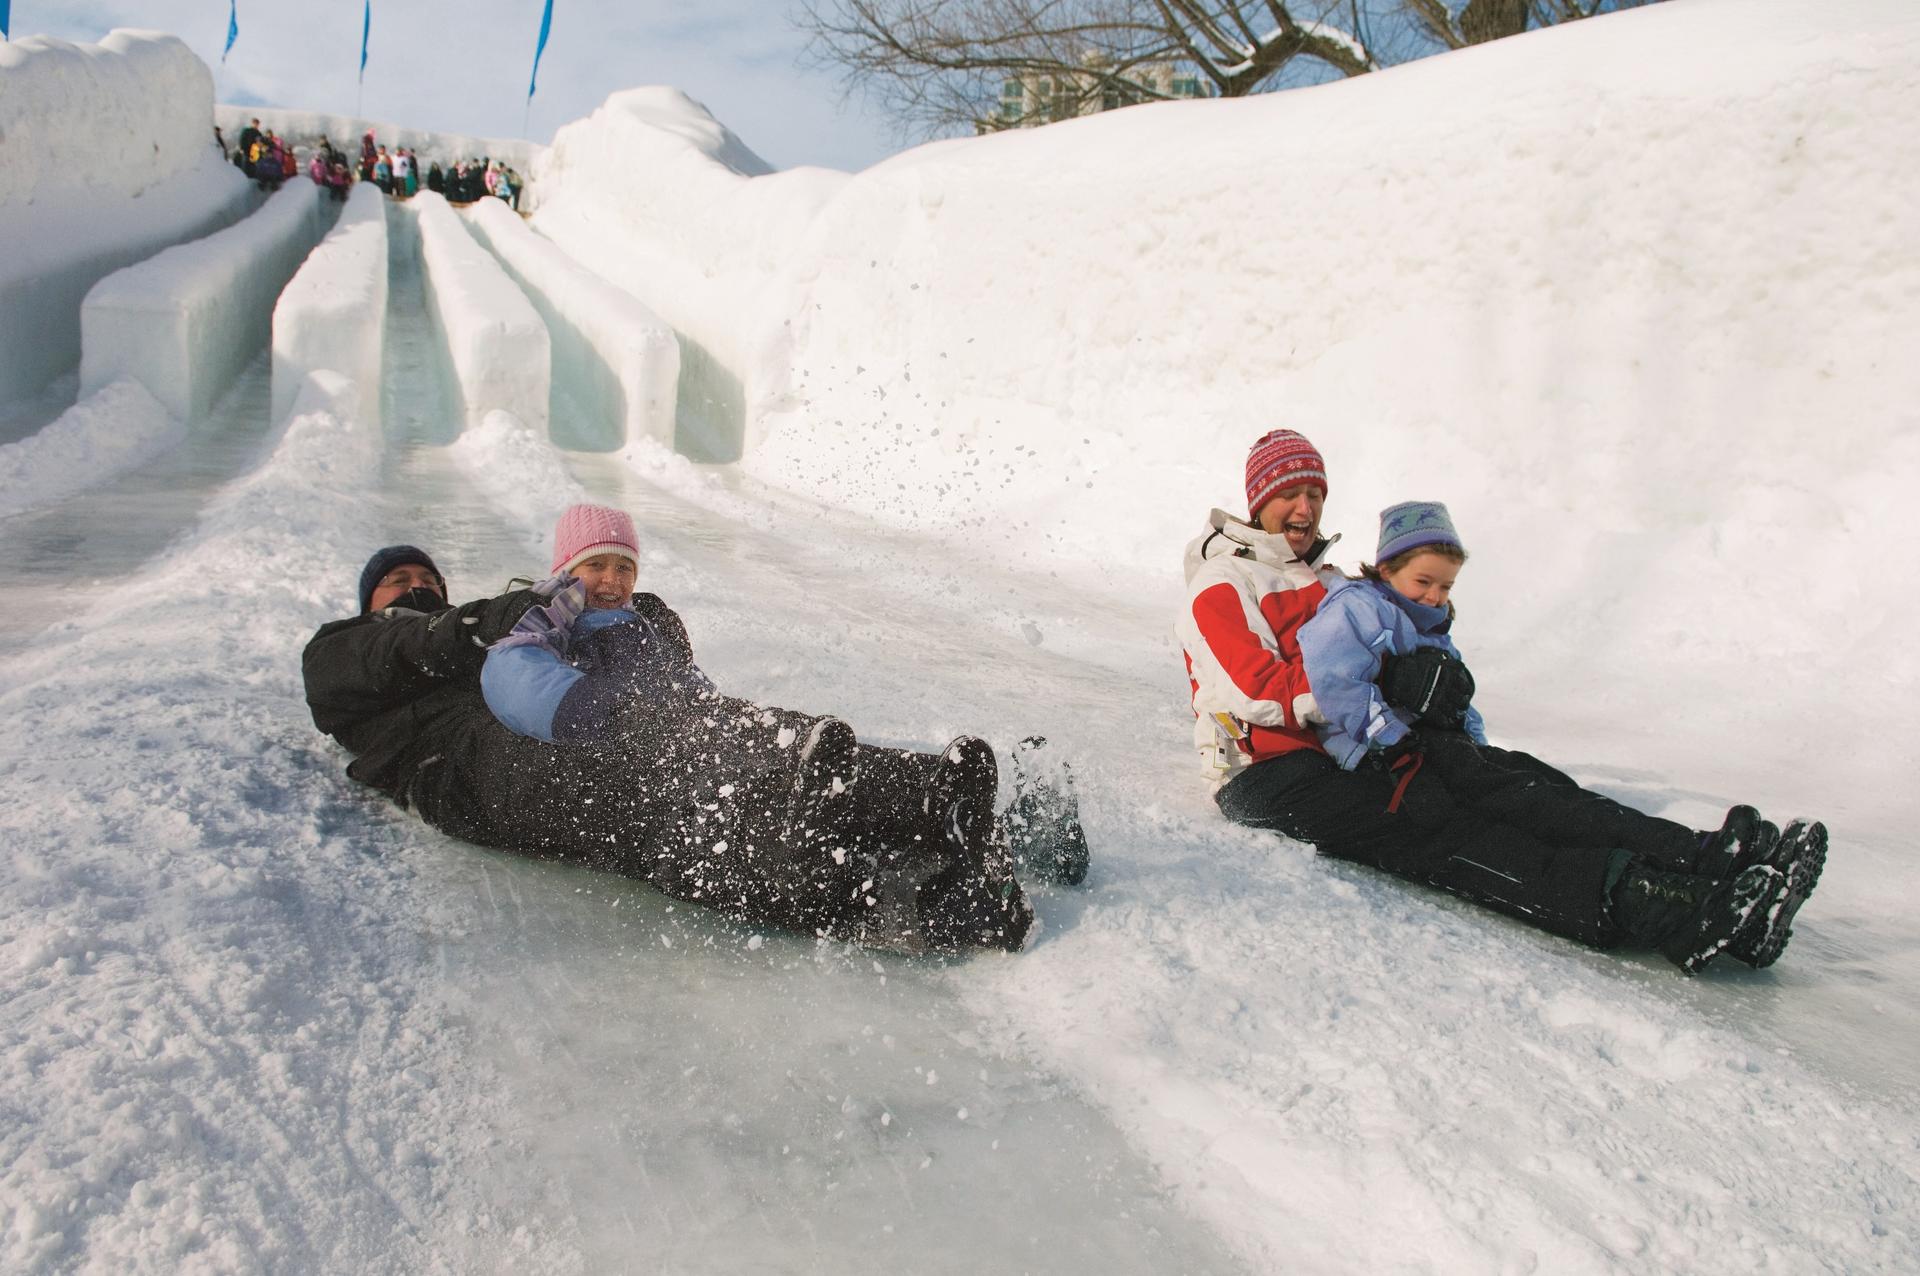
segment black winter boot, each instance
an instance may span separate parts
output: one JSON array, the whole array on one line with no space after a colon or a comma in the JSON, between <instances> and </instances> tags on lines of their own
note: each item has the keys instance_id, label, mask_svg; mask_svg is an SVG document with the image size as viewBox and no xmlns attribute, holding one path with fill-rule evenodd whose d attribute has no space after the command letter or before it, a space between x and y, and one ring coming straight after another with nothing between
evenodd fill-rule
<instances>
[{"instance_id":1,"label":"black winter boot","mask_svg":"<svg viewBox=\"0 0 1920 1276\"><path fill-rule=\"evenodd\" d=\"M1744 804L1730 807L1719 829L1702 834L1694 871L1708 877L1729 878L1756 864L1773 862L1770 858L1780 839L1780 832L1777 826L1761 817L1755 808Z\"/></svg>"},{"instance_id":2,"label":"black winter boot","mask_svg":"<svg viewBox=\"0 0 1920 1276\"><path fill-rule=\"evenodd\" d=\"M1014 799L1000 818L1019 872L1030 881L1078 885L1087 877L1090 855L1067 762L1049 753L1044 737L1034 736L1022 740L1012 752Z\"/></svg>"},{"instance_id":3,"label":"black winter boot","mask_svg":"<svg viewBox=\"0 0 1920 1276\"><path fill-rule=\"evenodd\" d=\"M922 808L950 849L951 865L921 891L921 910L933 948L950 951L979 946L1014 951L1022 948L1035 916L1016 878L1011 852L995 814L999 770L991 746L979 737L965 736L953 740L941 753L939 763L925 791Z\"/></svg>"},{"instance_id":4,"label":"black winter boot","mask_svg":"<svg viewBox=\"0 0 1920 1276\"><path fill-rule=\"evenodd\" d=\"M800 749L791 792L782 818L780 836L783 845L796 852L843 836L851 806L849 791L857 776L856 735L846 722L830 717L815 721Z\"/></svg>"},{"instance_id":5,"label":"black winter boot","mask_svg":"<svg viewBox=\"0 0 1920 1276\"><path fill-rule=\"evenodd\" d=\"M1816 886L1823 869L1828 845L1827 829L1817 821L1796 820L1790 823L1768 850L1767 865L1779 871L1783 878L1763 913L1762 924L1729 945L1731 955L1760 969L1776 962L1790 940L1792 919Z\"/></svg>"},{"instance_id":6,"label":"black winter boot","mask_svg":"<svg viewBox=\"0 0 1920 1276\"><path fill-rule=\"evenodd\" d=\"M1765 926L1765 914L1779 883L1780 873L1767 865L1756 865L1727 880L1655 869L1634 859L1611 894L1614 921L1628 938L1654 947L1689 976L1698 972L1723 950Z\"/></svg>"}]
</instances>

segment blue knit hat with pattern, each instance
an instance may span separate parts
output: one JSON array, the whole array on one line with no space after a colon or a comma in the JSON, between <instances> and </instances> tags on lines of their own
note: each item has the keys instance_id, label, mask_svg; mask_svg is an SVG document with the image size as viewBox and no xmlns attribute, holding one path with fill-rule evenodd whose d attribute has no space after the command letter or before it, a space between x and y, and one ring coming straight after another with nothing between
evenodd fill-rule
<instances>
[{"instance_id":1,"label":"blue knit hat with pattern","mask_svg":"<svg viewBox=\"0 0 1920 1276\"><path fill-rule=\"evenodd\" d=\"M1452 545L1464 551L1464 545L1454 527L1444 503L1429 501L1412 501L1394 505L1382 511L1379 543L1376 556L1376 564L1383 563L1410 550L1436 545Z\"/></svg>"},{"instance_id":2,"label":"blue knit hat with pattern","mask_svg":"<svg viewBox=\"0 0 1920 1276\"><path fill-rule=\"evenodd\" d=\"M372 596L380 581L394 568L405 565L422 565L434 575L444 599L446 588L444 577L431 558L425 551L410 545L396 545L380 549L371 556L360 575L358 596L361 614L365 614L369 609Z\"/></svg>"}]
</instances>

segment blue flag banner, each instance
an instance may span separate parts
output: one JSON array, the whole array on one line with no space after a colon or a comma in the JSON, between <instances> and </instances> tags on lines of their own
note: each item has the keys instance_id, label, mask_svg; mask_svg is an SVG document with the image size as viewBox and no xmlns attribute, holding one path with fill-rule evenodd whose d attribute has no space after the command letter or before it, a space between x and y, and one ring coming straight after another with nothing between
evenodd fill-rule
<instances>
[{"instance_id":1,"label":"blue flag banner","mask_svg":"<svg viewBox=\"0 0 1920 1276\"><path fill-rule=\"evenodd\" d=\"M370 0L366 0L363 16L363 35L360 59L359 76L360 82L364 84L364 74L367 62L370 32L371 10Z\"/></svg>"},{"instance_id":2,"label":"blue flag banner","mask_svg":"<svg viewBox=\"0 0 1920 1276\"><path fill-rule=\"evenodd\" d=\"M0 38L10 39L10 0L0 0Z\"/></svg>"},{"instance_id":3,"label":"blue flag banner","mask_svg":"<svg viewBox=\"0 0 1920 1276\"><path fill-rule=\"evenodd\" d=\"M230 18L222 60L223 64L236 41L239 31L237 21L237 0L230 0Z\"/></svg>"},{"instance_id":4,"label":"blue flag banner","mask_svg":"<svg viewBox=\"0 0 1920 1276\"><path fill-rule=\"evenodd\" d=\"M552 20L553 0L545 0L545 4L529 86L528 99L533 98L537 85L537 77L540 59L548 42Z\"/></svg>"}]
</instances>

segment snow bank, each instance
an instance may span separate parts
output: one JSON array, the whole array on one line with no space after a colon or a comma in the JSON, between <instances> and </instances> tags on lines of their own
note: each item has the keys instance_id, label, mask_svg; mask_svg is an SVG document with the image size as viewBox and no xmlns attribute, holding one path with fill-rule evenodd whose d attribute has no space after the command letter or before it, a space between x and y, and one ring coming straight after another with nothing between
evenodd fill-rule
<instances>
[{"instance_id":1,"label":"snow bank","mask_svg":"<svg viewBox=\"0 0 1920 1276\"><path fill-rule=\"evenodd\" d=\"M88 292L82 308L81 393L125 376L141 381L173 414L189 420L205 412L270 336L274 302L323 233L325 192L310 182L297 179L280 188L259 211L242 222L203 239L177 246L103 280Z\"/></svg>"},{"instance_id":2,"label":"snow bank","mask_svg":"<svg viewBox=\"0 0 1920 1276\"><path fill-rule=\"evenodd\" d=\"M1920 12L1900 1L1703 0L1650 7L1482 46L1339 84L1254 99L1156 104L1038 129L920 147L857 175L746 176L659 119L659 96L620 95L555 138L537 227L692 335L682 375L737 382L746 470L769 483L963 540L969 553L1156 569L1174 590L1180 551L1212 505L1240 506L1244 450L1260 430L1296 426L1321 445L1334 475L1327 529L1347 533L1339 561L1366 556L1380 507L1410 497L1446 499L1476 557L1461 595L1476 648L1541 677L1575 659L1625 681L1657 667L1704 699L1748 694L1751 684L1723 673L1762 660L1759 633L1844 704L1884 695L1882 663L1832 639L1836 608L1890 650L1920 622L1920 604L1879 597L1880 510L1898 507L1920 464L1920 268L1910 233L1920 192L1916 89ZM1841 454L1875 456L1873 467L1836 472ZM1502 593L1475 591L1474 580L1525 582ZM1822 604L1782 606L1819 582ZM695 346L723 371L700 373Z\"/></svg>"},{"instance_id":3,"label":"snow bank","mask_svg":"<svg viewBox=\"0 0 1920 1276\"><path fill-rule=\"evenodd\" d=\"M465 425L478 425L490 411L506 411L544 435L549 424L550 344L547 330L529 302L496 261L466 232L451 208L441 196L423 191L407 204L407 211L416 218L428 310L445 349Z\"/></svg>"},{"instance_id":4,"label":"snow bank","mask_svg":"<svg viewBox=\"0 0 1920 1276\"><path fill-rule=\"evenodd\" d=\"M381 376L388 287L388 236L386 198L374 185L356 184L335 227L305 261L278 299L272 314L272 393L275 420L290 410L302 384L315 370L330 369L344 375L357 389L356 406L360 420L372 426L380 420Z\"/></svg>"},{"instance_id":5,"label":"snow bank","mask_svg":"<svg viewBox=\"0 0 1920 1276\"><path fill-rule=\"evenodd\" d=\"M243 176L222 161L209 127L212 76L182 41L158 32L114 31L96 46L32 36L0 47L0 236L0 403L32 395L80 359L80 305L89 288L104 276L173 243L208 234L246 214L258 198Z\"/></svg>"},{"instance_id":6,"label":"snow bank","mask_svg":"<svg viewBox=\"0 0 1920 1276\"><path fill-rule=\"evenodd\" d=\"M551 544L552 529L567 506L592 499L580 483L569 473L564 459L551 441L506 412L489 412L480 424L464 431L448 450L486 506L502 518L527 529L532 561L544 567Z\"/></svg>"},{"instance_id":7,"label":"snow bank","mask_svg":"<svg viewBox=\"0 0 1920 1276\"><path fill-rule=\"evenodd\" d=\"M118 379L81 400L54 421L27 438L0 447L0 517L63 498L135 468L180 442L185 434L184 421L171 415L138 381Z\"/></svg>"},{"instance_id":8,"label":"snow bank","mask_svg":"<svg viewBox=\"0 0 1920 1276\"><path fill-rule=\"evenodd\" d=\"M259 119L263 128L292 143L304 160L323 138L348 155L357 159L361 137L371 129L377 144L393 149L403 147L413 150L421 162L422 190L427 168L437 160L445 167L460 160L501 160L525 177L531 174L546 147L524 140L427 131L357 117L291 109L215 104L212 121L220 127L230 146L252 119ZM519 205L524 212L536 206L537 186L527 186Z\"/></svg>"},{"instance_id":9,"label":"snow bank","mask_svg":"<svg viewBox=\"0 0 1920 1276\"><path fill-rule=\"evenodd\" d=\"M612 425L620 446L650 438L672 446L680 351L672 329L632 296L592 273L561 250L530 230L523 219L499 200L481 200L466 212L468 226L525 292L545 322L552 341L553 371L581 401L581 408Z\"/></svg>"}]
</instances>

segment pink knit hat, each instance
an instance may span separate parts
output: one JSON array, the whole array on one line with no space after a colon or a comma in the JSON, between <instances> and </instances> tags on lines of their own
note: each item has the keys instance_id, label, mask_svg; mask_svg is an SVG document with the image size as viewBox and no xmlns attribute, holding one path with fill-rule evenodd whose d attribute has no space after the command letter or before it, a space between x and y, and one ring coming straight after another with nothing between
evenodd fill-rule
<instances>
[{"instance_id":1,"label":"pink knit hat","mask_svg":"<svg viewBox=\"0 0 1920 1276\"><path fill-rule=\"evenodd\" d=\"M624 512L613 508L589 504L575 504L565 510L556 524L552 570L555 575L570 572L583 561L601 554L614 553L623 555L638 564L637 533L632 519Z\"/></svg>"},{"instance_id":2,"label":"pink knit hat","mask_svg":"<svg viewBox=\"0 0 1920 1276\"><path fill-rule=\"evenodd\" d=\"M1324 497L1328 487L1325 465L1321 455L1305 437L1292 430L1276 429L1262 436L1251 448L1246 464L1245 478L1250 519L1257 519L1262 505L1280 490L1303 483L1318 486Z\"/></svg>"}]
</instances>

